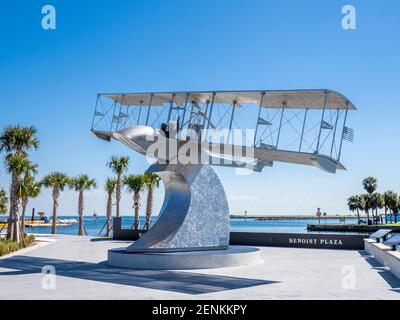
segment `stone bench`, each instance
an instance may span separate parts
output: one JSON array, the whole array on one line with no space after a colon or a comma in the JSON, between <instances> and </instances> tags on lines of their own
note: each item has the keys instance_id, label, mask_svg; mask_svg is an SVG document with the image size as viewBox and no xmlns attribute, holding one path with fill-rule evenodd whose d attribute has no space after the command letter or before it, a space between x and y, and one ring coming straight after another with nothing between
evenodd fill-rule
<instances>
[{"instance_id":1,"label":"stone bench","mask_svg":"<svg viewBox=\"0 0 400 320\"><path fill-rule=\"evenodd\" d=\"M387 265L390 269L390 270L396 277L400 279L400 252L396 251L387 251L386 254L386 261Z\"/></svg>"},{"instance_id":2,"label":"stone bench","mask_svg":"<svg viewBox=\"0 0 400 320\"><path fill-rule=\"evenodd\" d=\"M364 240L364 246L365 250L369 255L373 256L372 244L377 242L373 239L367 238L365 239Z\"/></svg>"},{"instance_id":3,"label":"stone bench","mask_svg":"<svg viewBox=\"0 0 400 320\"><path fill-rule=\"evenodd\" d=\"M391 251L390 247L381 243L377 243L374 239L364 239L365 250L366 250L368 254L372 255L378 262L384 266L389 268L392 273L398 278L400 279L400 251Z\"/></svg>"}]
</instances>

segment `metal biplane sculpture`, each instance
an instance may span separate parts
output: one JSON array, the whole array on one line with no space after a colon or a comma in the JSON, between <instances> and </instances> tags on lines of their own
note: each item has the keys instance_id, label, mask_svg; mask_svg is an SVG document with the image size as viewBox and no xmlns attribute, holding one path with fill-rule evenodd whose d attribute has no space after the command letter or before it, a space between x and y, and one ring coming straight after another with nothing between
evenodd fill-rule
<instances>
[{"instance_id":1,"label":"metal biplane sculpture","mask_svg":"<svg viewBox=\"0 0 400 320\"><path fill-rule=\"evenodd\" d=\"M260 172L266 167L272 167L274 162L282 162L314 166L330 173L346 169L340 162L343 141L353 141L353 130L346 125L349 110L356 110L355 106L344 96L331 90L262 90L258 91L231 91L98 94L92 125L92 132L98 137L107 141L114 139L123 143L132 149L158 161L148 169L159 174L165 186L165 199L158 219L153 227L140 239L127 248L127 252L158 252L217 249L227 248L229 241L229 210L223 187L210 165L246 168ZM190 162L186 158L195 155Z\"/></svg>"}]
</instances>

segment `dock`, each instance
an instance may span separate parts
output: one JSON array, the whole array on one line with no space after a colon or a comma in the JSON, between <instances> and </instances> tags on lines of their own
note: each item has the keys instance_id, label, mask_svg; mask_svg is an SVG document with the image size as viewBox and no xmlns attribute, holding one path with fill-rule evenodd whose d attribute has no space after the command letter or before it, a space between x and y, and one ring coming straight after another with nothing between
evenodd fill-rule
<instances>
[{"instance_id":1,"label":"dock","mask_svg":"<svg viewBox=\"0 0 400 320\"><path fill-rule=\"evenodd\" d=\"M52 225L52 223L39 222L32 223L31 221L27 221L25 224L25 227L28 228L47 227L51 227ZM70 227L75 223L56 223L56 226L59 227ZM7 223L0 223L0 230L3 229L7 229L8 225Z\"/></svg>"},{"instance_id":2,"label":"dock","mask_svg":"<svg viewBox=\"0 0 400 320\"><path fill-rule=\"evenodd\" d=\"M26 222L25 227L29 228L44 227L51 227L52 225L52 223L27 223ZM56 223L56 226L59 227L69 227L73 225L73 223Z\"/></svg>"}]
</instances>

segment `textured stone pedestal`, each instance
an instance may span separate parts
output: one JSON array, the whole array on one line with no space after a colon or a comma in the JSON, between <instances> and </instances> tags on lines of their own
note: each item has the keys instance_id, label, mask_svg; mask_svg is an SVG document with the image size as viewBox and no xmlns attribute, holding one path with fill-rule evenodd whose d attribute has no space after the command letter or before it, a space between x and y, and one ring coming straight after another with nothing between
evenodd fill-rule
<instances>
[{"instance_id":1,"label":"textured stone pedestal","mask_svg":"<svg viewBox=\"0 0 400 320\"><path fill-rule=\"evenodd\" d=\"M131 253L143 253L187 251L196 251L222 249L228 248L230 231L228 202L222 184L214 171L209 165L153 164L148 171L158 174L164 183L165 191L164 201L158 218L154 225L142 237L125 249Z\"/></svg>"},{"instance_id":2,"label":"textured stone pedestal","mask_svg":"<svg viewBox=\"0 0 400 320\"><path fill-rule=\"evenodd\" d=\"M137 269L156 270L173 270L196 269L221 268L256 264L262 262L259 249L254 247L242 246L231 246L227 249L223 250L211 250L197 251L177 252L155 253L128 253L125 248L112 249L108 251L108 265L117 267Z\"/></svg>"}]
</instances>

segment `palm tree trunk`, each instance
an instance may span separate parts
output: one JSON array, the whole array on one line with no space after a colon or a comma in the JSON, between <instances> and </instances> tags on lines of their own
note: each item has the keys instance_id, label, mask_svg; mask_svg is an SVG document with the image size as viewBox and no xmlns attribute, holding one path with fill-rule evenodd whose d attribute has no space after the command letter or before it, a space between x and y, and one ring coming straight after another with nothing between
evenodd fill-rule
<instances>
[{"instance_id":1,"label":"palm tree trunk","mask_svg":"<svg viewBox=\"0 0 400 320\"><path fill-rule=\"evenodd\" d=\"M56 234L56 230L57 214L58 200L59 194L59 190L56 188L54 188L52 198L53 196L53 204L52 221L51 234Z\"/></svg>"},{"instance_id":2,"label":"palm tree trunk","mask_svg":"<svg viewBox=\"0 0 400 320\"><path fill-rule=\"evenodd\" d=\"M107 210L106 214L107 218L106 225L106 237L108 237L110 236L111 224L112 206L112 194L108 194L107 206Z\"/></svg>"},{"instance_id":3,"label":"palm tree trunk","mask_svg":"<svg viewBox=\"0 0 400 320\"><path fill-rule=\"evenodd\" d=\"M367 225L369 225L369 210L366 210L367 218Z\"/></svg>"},{"instance_id":4,"label":"palm tree trunk","mask_svg":"<svg viewBox=\"0 0 400 320\"><path fill-rule=\"evenodd\" d=\"M149 188L147 196L146 214L146 229L149 230L151 226L151 218L153 202L153 190Z\"/></svg>"},{"instance_id":5,"label":"palm tree trunk","mask_svg":"<svg viewBox=\"0 0 400 320\"><path fill-rule=\"evenodd\" d=\"M6 238L7 240L11 240L12 237L14 224L13 223L13 208L14 196L13 198L14 191L14 187L13 185L14 181L14 177L12 174L10 189L10 196L9 200L10 204L9 211L9 215L7 221L8 224L7 229Z\"/></svg>"},{"instance_id":6,"label":"palm tree trunk","mask_svg":"<svg viewBox=\"0 0 400 320\"><path fill-rule=\"evenodd\" d=\"M16 242L19 243L19 235L18 214L19 200L18 189L19 181L18 176L16 176L13 172L12 174L12 178L10 192L10 211L8 224L8 228L6 238Z\"/></svg>"},{"instance_id":7,"label":"palm tree trunk","mask_svg":"<svg viewBox=\"0 0 400 320\"><path fill-rule=\"evenodd\" d=\"M119 217L120 213L120 207L121 189L121 175L119 175L117 176L116 193L116 217Z\"/></svg>"},{"instance_id":8,"label":"palm tree trunk","mask_svg":"<svg viewBox=\"0 0 400 320\"><path fill-rule=\"evenodd\" d=\"M14 218L14 222L12 240L15 242L19 243L19 233L20 235L19 226L19 221L18 212L16 212Z\"/></svg>"},{"instance_id":9,"label":"palm tree trunk","mask_svg":"<svg viewBox=\"0 0 400 320\"><path fill-rule=\"evenodd\" d=\"M381 217L378 212L378 209L376 209L376 212L377 224L380 224L381 222Z\"/></svg>"},{"instance_id":10,"label":"palm tree trunk","mask_svg":"<svg viewBox=\"0 0 400 320\"><path fill-rule=\"evenodd\" d=\"M81 190L79 193L78 205L79 223L78 235L81 236L83 235L83 206L84 204L83 193Z\"/></svg>"},{"instance_id":11,"label":"palm tree trunk","mask_svg":"<svg viewBox=\"0 0 400 320\"><path fill-rule=\"evenodd\" d=\"M387 212L388 208L385 206L385 223L386 225L388 221Z\"/></svg>"},{"instance_id":12,"label":"palm tree trunk","mask_svg":"<svg viewBox=\"0 0 400 320\"><path fill-rule=\"evenodd\" d=\"M139 216L140 198L140 193L136 192L135 191L134 198L134 209L135 213L134 220L134 230L138 230L139 228Z\"/></svg>"},{"instance_id":13,"label":"palm tree trunk","mask_svg":"<svg viewBox=\"0 0 400 320\"><path fill-rule=\"evenodd\" d=\"M357 209L357 214L358 224L360 224L360 218L359 209Z\"/></svg>"},{"instance_id":14,"label":"palm tree trunk","mask_svg":"<svg viewBox=\"0 0 400 320\"><path fill-rule=\"evenodd\" d=\"M10 192L10 202L9 215L7 221L8 226L7 227L6 239L9 240L11 240L13 232L13 228L14 226L13 221L12 204L14 200L13 199L12 193ZM12 188L10 188L10 190L11 192Z\"/></svg>"},{"instance_id":15,"label":"palm tree trunk","mask_svg":"<svg viewBox=\"0 0 400 320\"><path fill-rule=\"evenodd\" d=\"M22 207L21 224L21 229L20 229L22 234L25 233L25 226L26 214L26 210L28 202L28 198L24 198L23 200L22 198Z\"/></svg>"}]
</instances>

